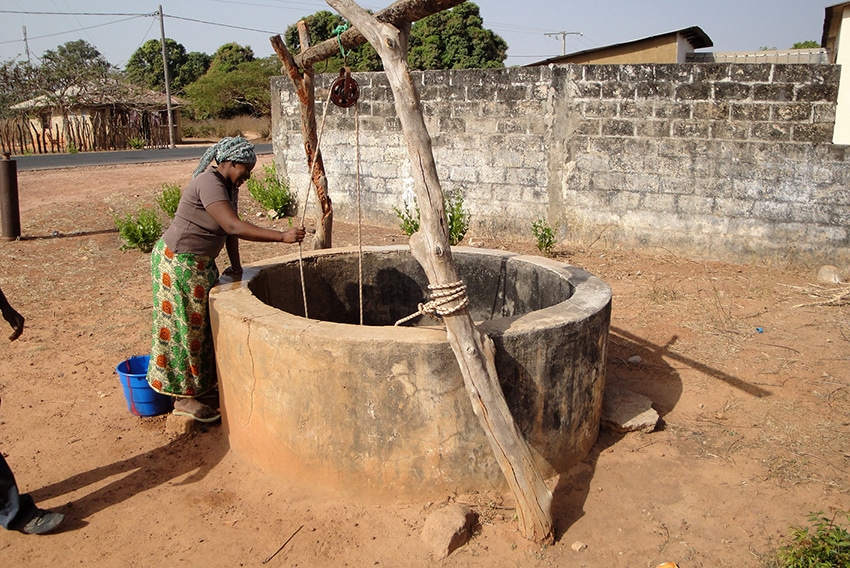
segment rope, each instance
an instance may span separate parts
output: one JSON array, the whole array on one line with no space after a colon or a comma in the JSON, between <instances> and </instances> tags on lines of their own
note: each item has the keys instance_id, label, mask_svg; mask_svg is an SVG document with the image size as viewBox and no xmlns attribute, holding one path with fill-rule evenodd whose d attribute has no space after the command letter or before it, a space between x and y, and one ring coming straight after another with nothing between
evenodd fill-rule
<instances>
[{"instance_id":1,"label":"rope","mask_svg":"<svg viewBox=\"0 0 850 568\"><path fill-rule=\"evenodd\" d=\"M399 320L393 325L397 326L410 320L420 315L428 315L435 318L454 314L467 307L469 303L468 298L465 294L466 287L461 280L450 284L442 284L428 285L428 288L431 292L431 301L424 304L419 303L417 312ZM451 302L458 301L454 306L447 307Z\"/></svg>"},{"instance_id":2,"label":"rope","mask_svg":"<svg viewBox=\"0 0 850 568\"><path fill-rule=\"evenodd\" d=\"M341 41L341 34L347 30L350 26L349 22L345 22L345 23L338 26L333 30L332 34L336 36L338 43L339 49L344 61L346 60L347 56Z\"/></svg>"},{"instance_id":3,"label":"rope","mask_svg":"<svg viewBox=\"0 0 850 568\"><path fill-rule=\"evenodd\" d=\"M301 226L304 226L307 208L310 194L310 190L313 180L313 172L319 154L320 144L330 103L331 89L329 89L328 98L325 102L325 106L317 138L316 146L314 152L310 165L308 173L308 181L305 193L305 203L302 211ZM306 287L303 266L302 243L299 241L299 267L302 290L302 295L304 303L304 317L308 319L308 313L306 293Z\"/></svg>"},{"instance_id":4,"label":"rope","mask_svg":"<svg viewBox=\"0 0 850 568\"><path fill-rule=\"evenodd\" d=\"M355 101L355 140L356 162L356 183L357 199L358 221L358 254L359 299L360 325L364 325L363 308L363 259L362 236L362 219L361 196L361 167L359 137L359 104Z\"/></svg>"}]
</instances>

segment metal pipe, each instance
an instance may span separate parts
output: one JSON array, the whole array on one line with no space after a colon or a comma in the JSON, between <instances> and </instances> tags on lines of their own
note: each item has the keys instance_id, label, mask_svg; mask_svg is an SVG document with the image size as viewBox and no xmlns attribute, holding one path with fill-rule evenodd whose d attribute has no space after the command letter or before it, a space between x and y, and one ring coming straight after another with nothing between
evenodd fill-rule
<instances>
[{"instance_id":1,"label":"metal pipe","mask_svg":"<svg viewBox=\"0 0 850 568\"><path fill-rule=\"evenodd\" d=\"M0 232L0 240L8 241L17 240L21 235L16 160L10 160L10 153L5 152L0 163L0 225L2 225L2 232Z\"/></svg>"}]
</instances>

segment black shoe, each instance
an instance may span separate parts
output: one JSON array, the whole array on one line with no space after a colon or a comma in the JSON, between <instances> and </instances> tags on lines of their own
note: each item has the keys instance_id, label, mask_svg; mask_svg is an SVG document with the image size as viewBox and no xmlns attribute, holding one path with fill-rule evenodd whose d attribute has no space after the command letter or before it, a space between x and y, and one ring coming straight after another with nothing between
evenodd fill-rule
<instances>
[{"instance_id":1,"label":"black shoe","mask_svg":"<svg viewBox=\"0 0 850 568\"><path fill-rule=\"evenodd\" d=\"M44 534L54 530L63 522L65 515L63 514L47 510L38 509L30 521L21 529L23 533L30 534Z\"/></svg>"}]
</instances>

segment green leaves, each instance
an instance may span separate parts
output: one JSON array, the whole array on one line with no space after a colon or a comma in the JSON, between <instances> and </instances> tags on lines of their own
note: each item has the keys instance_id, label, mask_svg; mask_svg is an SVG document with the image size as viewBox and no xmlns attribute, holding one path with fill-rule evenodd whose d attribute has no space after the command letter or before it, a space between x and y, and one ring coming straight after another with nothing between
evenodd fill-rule
<instances>
[{"instance_id":1,"label":"green leaves","mask_svg":"<svg viewBox=\"0 0 850 568\"><path fill-rule=\"evenodd\" d=\"M791 543L780 549L777 554L777 567L788 568L831 568L841 566L850 566L850 532L834 523L834 519L823 516L822 512L810 514L811 527L800 527L792 529ZM846 520L850 522L850 513L840 513L845 516Z\"/></svg>"},{"instance_id":2,"label":"green leaves","mask_svg":"<svg viewBox=\"0 0 850 568\"><path fill-rule=\"evenodd\" d=\"M252 197L268 211L274 211L274 218L283 218L293 210L294 198L287 183L278 177L275 164L271 163L263 167L264 174L262 178L253 177L246 181L246 185Z\"/></svg>"},{"instance_id":3,"label":"green leaves","mask_svg":"<svg viewBox=\"0 0 850 568\"><path fill-rule=\"evenodd\" d=\"M532 223L531 228L536 241L537 248L547 256L551 255L553 249L556 241L555 232L548 224L545 220L539 219Z\"/></svg>"},{"instance_id":4,"label":"green leaves","mask_svg":"<svg viewBox=\"0 0 850 568\"><path fill-rule=\"evenodd\" d=\"M249 114L253 116L267 116L271 114L271 102L269 84L270 78L281 73L274 57L260 59L238 63L235 68L225 72L214 66L205 74L186 88L186 95L190 100L195 119L214 118L226 118L242 114Z\"/></svg>"},{"instance_id":5,"label":"green leaves","mask_svg":"<svg viewBox=\"0 0 850 568\"><path fill-rule=\"evenodd\" d=\"M471 2L465 2L452 9L434 14L414 23L411 29L408 60L411 69L453 69L502 68L507 55L507 44L502 38L491 31L483 28L483 23L478 6Z\"/></svg>"},{"instance_id":6,"label":"green leaves","mask_svg":"<svg viewBox=\"0 0 850 568\"><path fill-rule=\"evenodd\" d=\"M120 249L125 250L136 248L145 253L150 253L162 232L162 224L158 213L152 208L140 207L135 214L128 214L123 217L115 217L115 224L121 239L125 242Z\"/></svg>"},{"instance_id":7,"label":"green leaves","mask_svg":"<svg viewBox=\"0 0 850 568\"><path fill-rule=\"evenodd\" d=\"M126 74L130 81L137 85L159 92L165 92L165 80L162 59L162 44L160 40L152 39L146 42L132 54L125 67ZM169 71L171 92L176 93L181 92L186 86L193 82L206 71L210 64L211 59L208 55L198 52L187 53L183 45L170 38L166 38L165 42Z\"/></svg>"},{"instance_id":8,"label":"green leaves","mask_svg":"<svg viewBox=\"0 0 850 568\"><path fill-rule=\"evenodd\" d=\"M455 246L464 238L469 226L470 214L463 208L463 197L459 189L444 193L444 207L446 214L448 226L450 246ZM417 203L412 210L406 206L404 210L394 207L393 209L400 221L400 227L405 234L409 236L418 231L420 227L420 211Z\"/></svg>"},{"instance_id":9,"label":"green leaves","mask_svg":"<svg viewBox=\"0 0 850 568\"><path fill-rule=\"evenodd\" d=\"M179 185L174 183L164 183L161 192L157 197L157 203L160 208L169 218L173 219L175 215L180 199L182 191Z\"/></svg>"}]
</instances>

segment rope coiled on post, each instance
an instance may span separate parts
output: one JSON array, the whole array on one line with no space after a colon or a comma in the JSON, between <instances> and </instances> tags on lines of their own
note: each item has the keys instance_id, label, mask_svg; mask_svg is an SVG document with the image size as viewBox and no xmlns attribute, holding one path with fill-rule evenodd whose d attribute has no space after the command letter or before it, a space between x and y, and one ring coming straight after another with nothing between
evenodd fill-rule
<instances>
[{"instance_id":1,"label":"rope coiled on post","mask_svg":"<svg viewBox=\"0 0 850 568\"><path fill-rule=\"evenodd\" d=\"M461 281L448 284L443 284L427 285L430 293L431 300L424 304L418 304L418 311L408 316L397 321L394 325L398 326L420 315L428 315L436 319L442 317L453 314L465 308L470 304L468 298L465 294L466 290L466 285ZM455 305L449 307L449 304L456 301Z\"/></svg>"}]
</instances>

